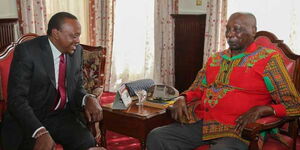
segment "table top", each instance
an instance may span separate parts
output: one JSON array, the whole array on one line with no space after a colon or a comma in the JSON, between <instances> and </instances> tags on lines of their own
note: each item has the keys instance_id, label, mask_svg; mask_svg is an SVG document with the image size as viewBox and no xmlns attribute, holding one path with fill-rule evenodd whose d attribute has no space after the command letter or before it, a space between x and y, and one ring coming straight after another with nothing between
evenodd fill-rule
<instances>
[{"instance_id":1,"label":"table top","mask_svg":"<svg viewBox=\"0 0 300 150\"><path fill-rule=\"evenodd\" d=\"M141 119L148 119L158 115L161 114L165 113L167 111L164 109L162 109L151 107L140 105L136 105L136 102L134 102L125 110L113 110L112 107L112 103L106 104L102 106L103 110L106 111L127 116L132 116Z\"/></svg>"}]
</instances>

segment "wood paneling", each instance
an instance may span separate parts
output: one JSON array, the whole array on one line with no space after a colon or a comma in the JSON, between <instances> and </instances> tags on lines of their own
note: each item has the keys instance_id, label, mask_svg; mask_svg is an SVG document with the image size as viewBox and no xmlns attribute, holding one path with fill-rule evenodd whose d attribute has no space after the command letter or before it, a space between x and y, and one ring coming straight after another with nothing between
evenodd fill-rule
<instances>
[{"instance_id":1,"label":"wood paneling","mask_svg":"<svg viewBox=\"0 0 300 150\"><path fill-rule=\"evenodd\" d=\"M12 18L14 19L0 19L0 51L4 50L6 46L7 46L12 42L14 42L16 37L15 36L15 24L16 26L18 19L16 18Z\"/></svg>"},{"instance_id":2,"label":"wood paneling","mask_svg":"<svg viewBox=\"0 0 300 150\"><path fill-rule=\"evenodd\" d=\"M206 15L183 15L177 14L172 16L175 20L175 87L181 92L187 89L191 85L194 80L196 76L198 71L202 68L203 60L204 38L206 19Z\"/></svg>"}]
</instances>

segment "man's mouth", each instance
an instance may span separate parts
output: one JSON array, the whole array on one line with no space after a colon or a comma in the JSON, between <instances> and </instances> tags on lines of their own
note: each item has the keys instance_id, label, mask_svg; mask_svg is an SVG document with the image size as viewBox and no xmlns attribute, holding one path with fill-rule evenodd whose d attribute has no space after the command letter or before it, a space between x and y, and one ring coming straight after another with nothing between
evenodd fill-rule
<instances>
[{"instance_id":1,"label":"man's mouth","mask_svg":"<svg viewBox=\"0 0 300 150\"><path fill-rule=\"evenodd\" d=\"M234 40L227 40L228 45L233 46L237 45L237 42Z\"/></svg>"},{"instance_id":2,"label":"man's mouth","mask_svg":"<svg viewBox=\"0 0 300 150\"><path fill-rule=\"evenodd\" d=\"M228 42L227 41L228 45L233 46L238 45L234 42Z\"/></svg>"}]
</instances>

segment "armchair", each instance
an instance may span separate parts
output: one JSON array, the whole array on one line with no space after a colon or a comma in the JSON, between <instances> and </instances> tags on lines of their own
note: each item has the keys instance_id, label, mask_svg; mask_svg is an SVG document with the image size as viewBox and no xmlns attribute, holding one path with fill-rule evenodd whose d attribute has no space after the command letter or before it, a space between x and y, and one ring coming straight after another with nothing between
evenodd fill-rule
<instances>
[{"instance_id":1,"label":"armchair","mask_svg":"<svg viewBox=\"0 0 300 150\"><path fill-rule=\"evenodd\" d=\"M274 128L280 128L280 133L283 133L283 138L287 143L290 147L285 146L284 144L272 138L268 138L264 143L262 149L265 150L296 150L296 141L298 134L298 117L288 117L280 118L273 116L265 117L258 120L254 123L248 124L242 133L242 137L250 141L249 150L258 150L259 148L258 144L259 140L259 136L262 131L268 130ZM260 31L256 33L255 40L256 44L273 49L279 51L283 59L289 74L290 75L295 86L298 91L300 91L300 56L293 53L287 45L283 43L283 41L278 39L275 35L269 32L265 31ZM199 147L195 150L206 150L209 148L207 144L203 146Z\"/></svg>"},{"instance_id":2,"label":"armchair","mask_svg":"<svg viewBox=\"0 0 300 150\"><path fill-rule=\"evenodd\" d=\"M291 149L296 150L296 141L298 133L298 117L289 117L279 118L271 116L257 120L256 123L249 124L243 132L243 137L251 141L249 149L258 149L258 136L260 132L269 129L276 127L280 128L280 132L284 134L283 139L291 146L288 148L278 141L273 140L275 139L270 138L264 143L263 148L265 150L280 150ZM269 32L265 31L261 31L256 33L255 42L259 45L274 49L280 52L282 55L283 60L286 67L298 92L300 91L300 56L293 53L287 45L283 43L283 41L278 39L275 35Z\"/></svg>"}]
</instances>

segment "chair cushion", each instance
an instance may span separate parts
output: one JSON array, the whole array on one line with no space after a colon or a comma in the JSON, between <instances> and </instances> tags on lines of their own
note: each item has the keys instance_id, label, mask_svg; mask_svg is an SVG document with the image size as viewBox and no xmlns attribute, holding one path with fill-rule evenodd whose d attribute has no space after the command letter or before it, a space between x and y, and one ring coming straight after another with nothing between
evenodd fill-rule
<instances>
[{"instance_id":1,"label":"chair cushion","mask_svg":"<svg viewBox=\"0 0 300 150\"><path fill-rule=\"evenodd\" d=\"M272 138L268 138L266 142L265 142L263 146L263 150L289 150L289 148L283 144L279 142L279 141ZM293 143L293 139L291 137L283 135L284 140L290 145L294 144Z\"/></svg>"},{"instance_id":2,"label":"chair cushion","mask_svg":"<svg viewBox=\"0 0 300 150\"><path fill-rule=\"evenodd\" d=\"M101 99L101 103L100 101L101 105L103 105L108 104L113 102L115 98L116 93L112 92L103 92L103 93L100 99Z\"/></svg>"},{"instance_id":3,"label":"chair cushion","mask_svg":"<svg viewBox=\"0 0 300 150\"><path fill-rule=\"evenodd\" d=\"M208 150L209 149L209 145L204 145L202 146L201 146L195 149L196 150Z\"/></svg>"},{"instance_id":4,"label":"chair cushion","mask_svg":"<svg viewBox=\"0 0 300 150\"><path fill-rule=\"evenodd\" d=\"M58 144L56 146L56 150L63 150L63 149L62 145Z\"/></svg>"}]
</instances>

